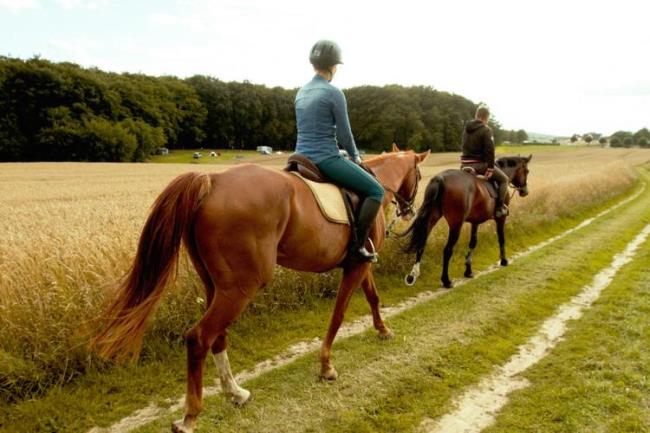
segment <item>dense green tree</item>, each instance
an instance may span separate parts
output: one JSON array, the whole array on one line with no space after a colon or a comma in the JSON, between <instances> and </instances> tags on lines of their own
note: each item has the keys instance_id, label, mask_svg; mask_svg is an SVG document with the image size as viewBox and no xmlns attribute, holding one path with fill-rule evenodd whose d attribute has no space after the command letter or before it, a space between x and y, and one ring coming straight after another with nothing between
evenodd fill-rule
<instances>
[{"instance_id":1,"label":"dense green tree","mask_svg":"<svg viewBox=\"0 0 650 433\"><path fill-rule=\"evenodd\" d=\"M616 132L610 136L610 145L613 147L630 147L634 144L633 136L631 132L621 130Z\"/></svg>"},{"instance_id":2,"label":"dense green tree","mask_svg":"<svg viewBox=\"0 0 650 433\"><path fill-rule=\"evenodd\" d=\"M476 107L474 103L462 97L423 86L407 87L395 85L381 87L371 86L362 86L346 90L349 112L357 143L360 148L373 151L388 150L393 142L419 151L427 149L435 151L456 151L460 149L464 122L472 118Z\"/></svg>"},{"instance_id":3,"label":"dense green tree","mask_svg":"<svg viewBox=\"0 0 650 433\"><path fill-rule=\"evenodd\" d=\"M585 134L587 135L583 135L583 139L587 144L588 146L593 140L593 136L590 134Z\"/></svg>"},{"instance_id":4,"label":"dense green tree","mask_svg":"<svg viewBox=\"0 0 650 433\"><path fill-rule=\"evenodd\" d=\"M633 134L633 138L634 142L640 146L645 147L641 143L642 140L645 140L646 142L650 142L650 130L647 129L649 128L643 128Z\"/></svg>"},{"instance_id":5,"label":"dense green tree","mask_svg":"<svg viewBox=\"0 0 650 433\"><path fill-rule=\"evenodd\" d=\"M604 145L607 144L607 140L608 141L606 137L600 137L598 141L599 143L600 144L604 146Z\"/></svg>"},{"instance_id":6,"label":"dense green tree","mask_svg":"<svg viewBox=\"0 0 650 433\"><path fill-rule=\"evenodd\" d=\"M521 129L517 131L516 134L517 143L524 143L527 139L528 141L528 135L525 130Z\"/></svg>"},{"instance_id":7,"label":"dense green tree","mask_svg":"<svg viewBox=\"0 0 650 433\"><path fill-rule=\"evenodd\" d=\"M55 63L39 59L22 60L0 57L0 160L144 161L160 147L177 148L222 148L253 149L261 144L280 149L294 149L296 137L294 102L297 89L270 88L246 82L223 82L212 77L196 76L183 80L173 77L153 77L140 74L118 74L83 68L70 63ZM359 148L372 152L388 150L393 142L415 150L460 151L463 125L473 117L477 104L463 97L423 86L361 86L345 90L352 127ZM503 141L522 142L528 138L524 130L508 131L493 117L490 122L497 145Z\"/></svg>"}]
</instances>

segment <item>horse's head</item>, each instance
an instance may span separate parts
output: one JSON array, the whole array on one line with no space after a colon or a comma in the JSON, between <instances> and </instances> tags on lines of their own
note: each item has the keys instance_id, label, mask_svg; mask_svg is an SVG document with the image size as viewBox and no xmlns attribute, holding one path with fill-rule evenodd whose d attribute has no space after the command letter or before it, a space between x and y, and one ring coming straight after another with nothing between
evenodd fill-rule
<instances>
[{"instance_id":1,"label":"horse's head","mask_svg":"<svg viewBox=\"0 0 650 433\"><path fill-rule=\"evenodd\" d=\"M421 174L418 165L422 163L429 156L430 152L416 153L410 150L406 151L400 150L394 142L392 148L392 152L386 153L376 158L368 160L368 165L372 168L388 194L392 194L392 200L397 206L397 215L405 220L410 220L415 214L414 206Z\"/></svg>"},{"instance_id":2,"label":"horse's head","mask_svg":"<svg viewBox=\"0 0 650 433\"><path fill-rule=\"evenodd\" d=\"M508 177L512 186L518 191L520 196L525 198L529 193L527 183L527 179L529 171L528 168L528 164L532 158L532 154L527 157L515 156L517 157L502 157L497 160L497 164Z\"/></svg>"}]
</instances>

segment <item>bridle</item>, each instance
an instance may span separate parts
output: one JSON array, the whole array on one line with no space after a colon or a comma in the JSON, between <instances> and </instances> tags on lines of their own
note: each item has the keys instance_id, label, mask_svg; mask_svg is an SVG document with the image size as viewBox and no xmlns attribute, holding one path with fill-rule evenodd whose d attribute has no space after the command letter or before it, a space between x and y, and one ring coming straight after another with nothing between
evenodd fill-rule
<instances>
[{"instance_id":1,"label":"bridle","mask_svg":"<svg viewBox=\"0 0 650 433\"><path fill-rule=\"evenodd\" d=\"M410 197L406 199L396 191L382 184L382 187L387 191L393 194L393 200L390 201L397 206L396 217L401 217L410 213L414 213L415 201L417 195L420 179L421 181L421 173L418 166L417 167L417 161L414 168L416 173L415 178L415 187Z\"/></svg>"},{"instance_id":2,"label":"bridle","mask_svg":"<svg viewBox=\"0 0 650 433\"><path fill-rule=\"evenodd\" d=\"M386 229L386 236L388 236L399 218L410 213L415 214L415 198L416 200L419 184L422 177L416 160L414 168L415 170L415 187L410 197L407 199L396 191L380 182L381 186L387 191L393 194L393 198L390 202L396 205L395 217L392 220ZM369 166L362 162L360 166L370 174L378 181L380 180Z\"/></svg>"},{"instance_id":3,"label":"bridle","mask_svg":"<svg viewBox=\"0 0 650 433\"><path fill-rule=\"evenodd\" d=\"M523 190L527 188L527 181L524 185L520 186L515 186L512 181L513 180L509 180L508 185L513 190L510 195L509 200L510 201L512 200L516 192L521 192L521 190ZM513 174L516 174L516 170L515 173Z\"/></svg>"}]
</instances>

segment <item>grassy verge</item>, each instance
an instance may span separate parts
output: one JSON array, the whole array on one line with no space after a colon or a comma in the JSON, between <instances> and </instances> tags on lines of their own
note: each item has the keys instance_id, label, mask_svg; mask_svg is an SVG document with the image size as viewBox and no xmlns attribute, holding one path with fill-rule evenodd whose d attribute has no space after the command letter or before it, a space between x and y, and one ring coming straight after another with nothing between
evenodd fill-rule
<instances>
[{"instance_id":1,"label":"grassy verge","mask_svg":"<svg viewBox=\"0 0 650 433\"><path fill-rule=\"evenodd\" d=\"M577 322L572 323L564 339L546 359L523 375L531 382L530 388L511 394L509 403L501 412L495 424L485 433L535 432L650 432L650 311L650 241L640 248L634 261L623 268L592 308Z\"/></svg>"},{"instance_id":2,"label":"grassy verge","mask_svg":"<svg viewBox=\"0 0 650 433\"><path fill-rule=\"evenodd\" d=\"M255 400L243 410L234 409L221 395L206 399L206 411L199 424L200 431L311 432L341 432L414 431L425 417L438 417L450 409L454 397L508 359L538 328L544 320L591 281L593 275L610 263L613 255L621 250L650 220L650 191L646 191L639 199L618 209L616 213L518 261L516 265L473 281L438 298L391 319L390 323L397 332L397 338L388 342L378 341L373 332L337 342L334 349L334 361L342 375L335 385L317 382L318 363L315 353L292 364L259 377L246 385L255 395ZM164 431L173 417L167 417L135 431L144 432Z\"/></svg>"}]
</instances>

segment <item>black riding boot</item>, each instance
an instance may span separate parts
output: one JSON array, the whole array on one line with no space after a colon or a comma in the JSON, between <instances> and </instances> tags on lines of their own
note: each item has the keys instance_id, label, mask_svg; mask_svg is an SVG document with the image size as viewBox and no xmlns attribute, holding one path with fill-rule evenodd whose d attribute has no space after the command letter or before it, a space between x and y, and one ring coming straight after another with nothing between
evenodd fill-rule
<instances>
[{"instance_id":1,"label":"black riding boot","mask_svg":"<svg viewBox=\"0 0 650 433\"><path fill-rule=\"evenodd\" d=\"M510 215L509 214L509 209L505 204L500 198L497 198L496 201L495 212L495 216L498 218L502 217Z\"/></svg>"},{"instance_id":2,"label":"black riding boot","mask_svg":"<svg viewBox=\"0 0 650 433\"><path fill-rule=\"evenodd\" d=\"M372 199L365 199L362 204L359 213L356 223L355 231L356 235L354 239L355 240L350 249L354 258L360 261L376 261L376 254L368 251L365 247L365 243L368 238L370 230L375 221L376 216L382 204Z\"/></svg>"}]
</instances>

